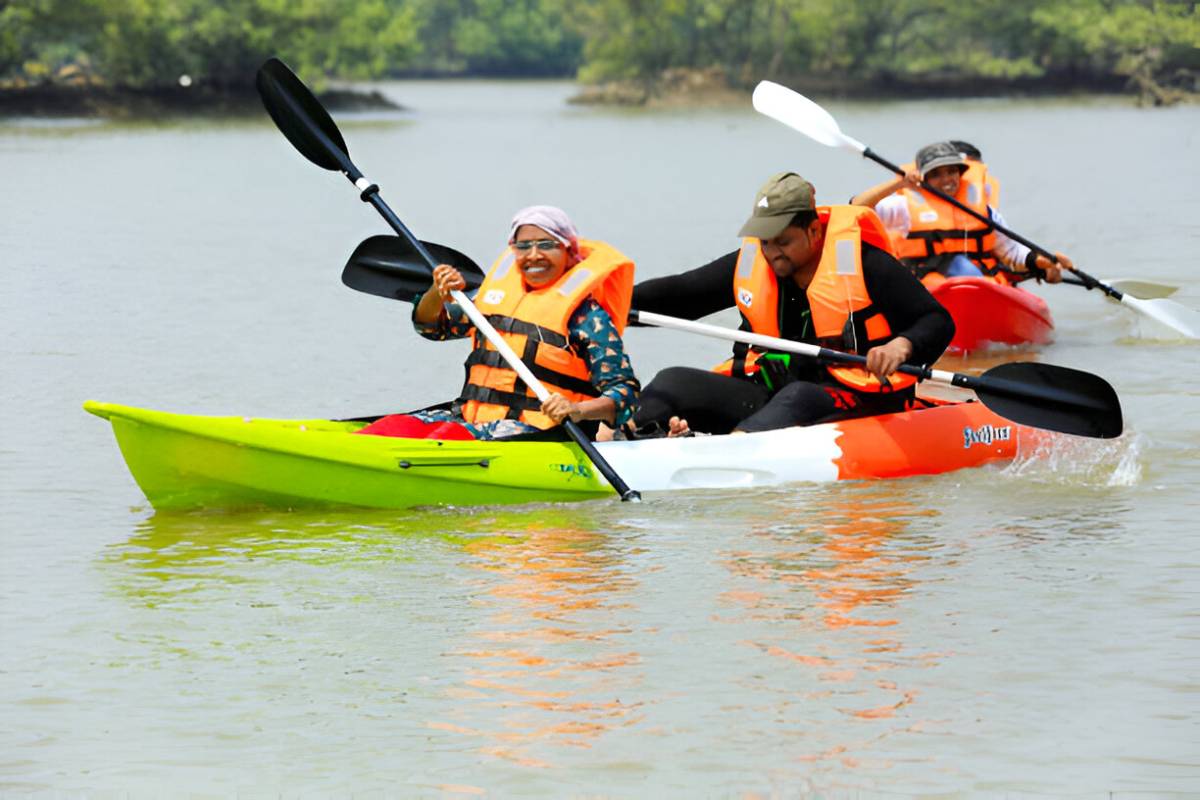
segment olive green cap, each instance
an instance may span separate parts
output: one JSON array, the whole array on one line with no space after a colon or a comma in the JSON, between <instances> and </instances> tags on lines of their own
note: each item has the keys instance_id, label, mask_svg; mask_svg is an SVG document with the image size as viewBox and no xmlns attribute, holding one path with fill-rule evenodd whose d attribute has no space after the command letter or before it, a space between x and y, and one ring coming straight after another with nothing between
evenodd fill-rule
<instances>
[{"instance_id":1,"label":"olive green cap","mask_svg":"<svg viewBox=\"0 0 1200 800\"><path fill-rule=\"evenodd\" d=\"M917 152L915 160L917 169L923 177L935 169L944 166L958 166L961 172L967 170L967 157L953 142L938 142L923 147Z\"/></svg>"},{"instance_id":2,"label":"olive green cap","mask_svg":"<svg viewBox=\"0 0 1200 800\"><path fill-rule=\"evenodd\" d=\"M738 236L765 239L770 239L780 234L798 212L815 210L815 191L813 185L794 172L783 172L772 176L760 189L756 196L753 212L739 232Z\"/></svg>"}]
</instances>

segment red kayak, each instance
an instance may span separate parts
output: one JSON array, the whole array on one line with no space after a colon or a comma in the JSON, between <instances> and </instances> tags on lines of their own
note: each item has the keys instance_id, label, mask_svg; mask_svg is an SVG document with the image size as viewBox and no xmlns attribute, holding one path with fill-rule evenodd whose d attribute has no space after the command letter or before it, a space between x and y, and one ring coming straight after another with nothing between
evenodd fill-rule
<instances>
[{"instance_id":1,"label":"red kayak","mask_svg":"<svg viewBox=\"0 0 1200 800\"><path fill-rule=\"evenodd\" d=\"M955 323L956 331L948 349L960 351L972 351L981 349L992 343L1011 345L1033 344L1040 345L1051 341L1053 334L1053 321L1046 302L1040 297L1026 290L984 277L955 277L941 280L928 287L935 298L948 309Z\"/></svg>"}]
</instances>

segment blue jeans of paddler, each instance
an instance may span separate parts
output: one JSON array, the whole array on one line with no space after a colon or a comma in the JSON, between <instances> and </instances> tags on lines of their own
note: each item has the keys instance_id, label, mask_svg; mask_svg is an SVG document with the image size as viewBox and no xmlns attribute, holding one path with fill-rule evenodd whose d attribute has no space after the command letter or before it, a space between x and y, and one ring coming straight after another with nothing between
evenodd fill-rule
<instances>
[{"instance_id":1,"label":"blue jeans of paddler","mask_svg":"<svg viewBox=\"0 0 1200 800\"><path fill-rule=\"evenodd\" d=\"M979 277L984 274L979 267L966 256L961 254L953 257L944 273L946 277Z\"/></svg>"}]
</instances>

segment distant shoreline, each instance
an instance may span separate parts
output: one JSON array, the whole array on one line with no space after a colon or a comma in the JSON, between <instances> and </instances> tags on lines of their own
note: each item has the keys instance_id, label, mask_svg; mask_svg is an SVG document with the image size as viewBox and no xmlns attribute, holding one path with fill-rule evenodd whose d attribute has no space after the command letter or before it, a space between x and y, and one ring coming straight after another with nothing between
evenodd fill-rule
<instances>
[{"instance_id":1,"label":"distant shoreline","mask_svg":"<svg viewBox=\"0 0 1200 800\"><path fill-rule=\"evenodd\" d=\"M40 86L24 88L0 88L0 117L25 116L48 117L101 117L121 119L197 113L228 115L258 114L262 111L261 99L253 88L241 90L220 90L212 88L176 87L153 89L122 89L92 86ZM328 109L340 111L379 110L405 110L403 106L390 100L377 90L360 90L334 88L316 94Z\"/></svg>"},{"instance_id":2,"label":"distant shoreline","mask_svg":"<svg viewBox=\"0 0 1200 800\"><path fill-rule=\"evenodd\" d=\"M1091 95L1120 96L1145 107L1200 102L1200 94L1184 88L1166 87L1139 78L1063 76L1017 79L931 77L919 79L891 77L869 81L810 75L790 81L784 76L775 79L799 91L822 99L897 100L1049 97ZM49 85L32 87L0 87L0 116L139 118L198 113L225 115L255 114L261 111L260 99L252 88L168 87L153 89L119 89L110 87ZM655 80L631 80L584 84L567 102L579 105L672 108L727 106L745 102L753 85L742 86L727 79L721 70L674 70L667 70ZM344 85L317 94L323 104L335 111L406 110L377 90L347 89ZM492 76L457 75L416 78L405 76L403 80L497 79Z\"/></svg>"},{"instance_id":3,"label":"distant shoreline","mask_svg":"<svg viewBox=\"0 0 1200 800\"><path fill-rule=\"evenodd\" d=\"M1160 106L1200 101L1200 93L1176 87L1165 87L1141 77L1109 76L1104 77L1058 76L1012 79L933 76L918 78L892 76L870 81L830 76L808 75L798 78L777 77L773 79L803 93L823 99L880 100L943 100L977 98L1067 97L1085 95L1120 96L1142 106ZM658 79L614 81L582 86L580 92L568 100L574 104L649 107L676 107L720 105L745 101L754 86L728 80L719 69L707 70L667 70Z\"/></svg>"}]
</instances>

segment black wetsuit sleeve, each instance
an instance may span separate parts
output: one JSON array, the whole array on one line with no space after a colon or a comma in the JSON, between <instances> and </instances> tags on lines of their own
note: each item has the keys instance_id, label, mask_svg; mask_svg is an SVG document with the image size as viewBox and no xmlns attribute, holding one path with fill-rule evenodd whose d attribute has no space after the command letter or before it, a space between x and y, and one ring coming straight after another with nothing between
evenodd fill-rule
<instances>
[{"instance_id":1,"label":"black wetsuit sleeve","mask_svg":"<svg viewBox=\"0 0 1200 800\"><path fill-rule=\"evenodd\" d=\"M885 251L864 243L862 250L863 275L867 290L875 305L879 307L894 335L906 337L913 344L913 352L908 363L920 365L932 365L942 354L954 336L954 323L949 313L911 272Z\"/></svg>"},{"instance_id":2,"label":"black wetsuit sleeve","mask_svg":"<svg viewBox=\"0 0 1200 800\"><path fill-rule=\"evenodd\" d=\"M694 320L734 306L733 279L739 251L733 251L700 267L674 275L642 281L633 288L633 309L641 310L689 320Z\"/></svg>"}]
</instances>

